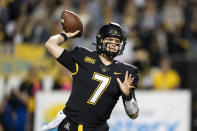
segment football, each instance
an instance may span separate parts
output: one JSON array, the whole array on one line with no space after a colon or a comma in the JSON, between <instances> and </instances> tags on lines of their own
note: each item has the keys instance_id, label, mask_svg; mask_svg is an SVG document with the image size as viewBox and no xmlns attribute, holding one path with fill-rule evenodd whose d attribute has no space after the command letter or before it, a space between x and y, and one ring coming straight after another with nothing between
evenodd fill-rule
<instances>
[{"instance_id":1,"label":"football","mask_svg":"<svg viewBox=\"0 0 197 131\"><path fill-rule=\"evenodd\" d=\"M62 10L61 17L61 23L64 31L67 32L72 32L72 33L78 30L80 30L80 33L75 37L78 37L82 36L83 30L83 26L82 22L77 14L73 13L72 11L64 10L63 12Z\"/></svg>"}]
</instances>

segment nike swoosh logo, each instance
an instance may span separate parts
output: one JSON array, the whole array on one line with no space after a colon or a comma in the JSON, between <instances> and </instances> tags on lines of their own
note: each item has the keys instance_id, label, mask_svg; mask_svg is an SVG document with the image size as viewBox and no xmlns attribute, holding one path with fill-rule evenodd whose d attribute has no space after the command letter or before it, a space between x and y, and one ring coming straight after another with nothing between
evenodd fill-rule
<instances>
[{"instance_id":1,"label":"nike swoosh logo","mask_svg":"<svg viewBox=\"0 0 197 131\"><path fill-rule=\"evenodd\" d=\"M123 73L114 72L114 75L118 75Z\"/></svg>"}]
</instances>

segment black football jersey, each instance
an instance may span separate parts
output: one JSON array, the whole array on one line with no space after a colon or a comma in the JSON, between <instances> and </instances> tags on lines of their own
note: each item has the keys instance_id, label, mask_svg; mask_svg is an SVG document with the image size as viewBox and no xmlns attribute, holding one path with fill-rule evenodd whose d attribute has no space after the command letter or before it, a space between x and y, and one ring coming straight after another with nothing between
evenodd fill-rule
<instances>
[{"instance_id":1,"label":"black football jersey","mask_svg":"<svg viewBox=\"0 0 197 131\"><path fill-rule=\"evenodd\" d=\"M133 86L137 87L138 75L137 68L131 65L122 63L115 60L112 64L107 66L103 64L101 60L97 51L92 51L88 49L80 47L76 47L69 52L65 50L57 60L66 67L72 72L73 80L73 85L71 94L64 110L64 113L73 120L84 125L92 126L92 127L103 124L109 118L114 107L122 93L116 79L118 77L123 83L126 71L128 71L134 78Z\"/></svg>"}]
</instances>

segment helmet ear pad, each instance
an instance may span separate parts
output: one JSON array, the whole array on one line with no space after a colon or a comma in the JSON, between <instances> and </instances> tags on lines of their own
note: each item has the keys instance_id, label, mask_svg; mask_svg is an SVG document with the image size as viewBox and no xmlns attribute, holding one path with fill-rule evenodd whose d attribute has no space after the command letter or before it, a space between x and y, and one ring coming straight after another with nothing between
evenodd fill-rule
<instances>
[{"instance_id":1,"label":"helmet ear pad","mask_svg":"<svg viewBox=\"0 0 197 131\"><path fill-rule=\"evenodd\" d=\"M103 49L103 41L100 35L97 35L96 37L96 41L97 45L96 43L97 46L96 47L98 51L103 50L102 47Z\"/></svg>"}]
</instances>

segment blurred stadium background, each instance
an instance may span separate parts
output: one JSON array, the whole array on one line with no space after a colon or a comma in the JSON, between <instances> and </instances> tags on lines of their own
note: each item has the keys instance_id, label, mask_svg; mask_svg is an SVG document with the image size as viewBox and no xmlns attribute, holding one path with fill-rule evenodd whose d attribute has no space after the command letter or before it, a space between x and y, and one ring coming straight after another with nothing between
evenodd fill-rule
<instances>
[{"instance_id":1,"label":"blurred stadium background","mask_svg":"<svg viewBox=\"0 0 197 131\"><path fill-rule=\"evenodd\" d=\"M139 119L126 124L128 128L121 129L119 130L160 131L197 131L197 125L197 67L197 0L1 0L0 3L0 131L32 131L37 129L37 122L41 120L41 124L48 122L54 118L58 110L62 109L72 87L72 81L70 73L56 62L45 50L44 44L50 36L59 33L62 29L60 22L60 15L63 9L70 10L78 14L84 25L83 37L67 41L63 46L68 49L78 46L84 46L94 50L96 48L90 43L95 42L95 37L96 33L102 24L113 21L121 24L125 29L128 36L127 45L123 55L116 59L138 66L140 70L140 76L139 87L137 95L142 112ZM158 123L150 127L151 123L142 123L144 117L148 119L155 118L154 123L163 118L156 118L158 115L153 117L151 113L142 111L148 107L153 107L153 105L158 107L151 109L156 112L164 112L166 121L169 123L178 118L186 121L186 125L179 126L175 125L168 128L162 127L160 128ZM53 96L56 104L49 107L44 107L51 103ZM179 113L173 118L167 119L173 114ZM114 112L122 111L121 106ZM112 116L112 124L117 118ZM59 98L58 93L65 93ZM135 127L139 126L141 120L141 128L135 128ZM113 130L117 130L117 126L113 126ZM45 114L39 114L42 109ZM149 105L146 100L150 98ZM173 107L167 112L168 107ZM154 102L158 98L159 102ZM59 103L62 99L64 101Z\"/></svg>"}]
</instances>

